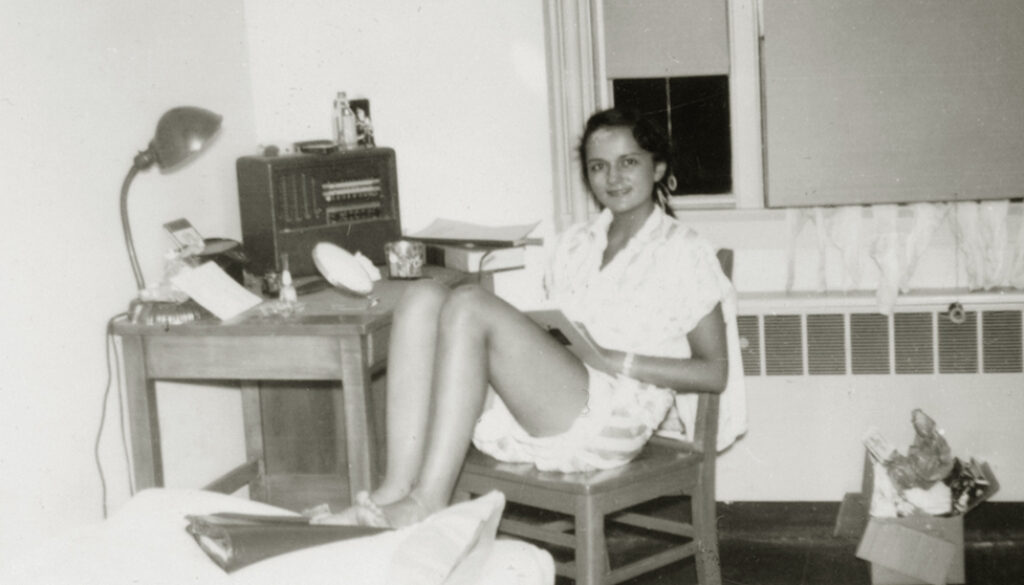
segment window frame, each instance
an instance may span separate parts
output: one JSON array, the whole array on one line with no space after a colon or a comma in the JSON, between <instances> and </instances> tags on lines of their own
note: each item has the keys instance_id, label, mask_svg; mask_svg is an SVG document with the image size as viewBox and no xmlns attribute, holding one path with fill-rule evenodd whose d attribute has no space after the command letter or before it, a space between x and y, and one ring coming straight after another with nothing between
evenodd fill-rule
<instances>
[{"instance_id":1,"label":"window frame","mask_svg":"<svg viewBox=\"0 0 1024 585\"><path fill-rule=\"evenodd\" d=\"M579 130L591 112L611 106L612 80L607 78L604 57L603 0L545 0L545 19L552 132L552 146L555 204L555 223L559 229L593 216L597 211L580 178L575 153ZM672 209L764 209L764 172L762 146L761 96L759 51L761 36L759 0L724 0L727 5L730 61L729 82L730 97L733 189L729 194L679 196L671 198Z\"/></svg>"}]
</instances>

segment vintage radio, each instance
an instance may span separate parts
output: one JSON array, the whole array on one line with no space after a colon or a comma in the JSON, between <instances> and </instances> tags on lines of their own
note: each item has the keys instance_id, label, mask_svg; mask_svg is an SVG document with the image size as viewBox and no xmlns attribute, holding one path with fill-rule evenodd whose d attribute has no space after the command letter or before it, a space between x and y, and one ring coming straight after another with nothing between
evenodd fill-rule
<instances>
[{"instance_id":1,"label":"vintage radio","mask_svg":"<svg viewBox=\"0 0 1024 585\"><path fill-rule=\"evenodd\" d=\"M336 244L351 252L361 252L377 265L385 264L384 249L386 242L401 238L395 155L391 148L361 148L322 154L300 154L281 156L245 156L237 160L237 168L243 244L250 261L249 271L258 276L281 271L281 254L288 254L289 271L296 277L317 274L310 252L318 242L325 241Z\"/></svg>"}]
</instances>

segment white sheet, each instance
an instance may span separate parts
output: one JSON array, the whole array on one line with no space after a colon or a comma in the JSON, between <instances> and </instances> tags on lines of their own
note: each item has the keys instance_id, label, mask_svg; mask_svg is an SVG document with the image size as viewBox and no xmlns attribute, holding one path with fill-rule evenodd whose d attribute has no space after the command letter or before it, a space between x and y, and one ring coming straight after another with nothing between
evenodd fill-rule
<instances>
[{"instance_id":1,"label":"white sheet","mask_svg":"<svg viewBox=\"0 0 1024 585\"><path fill-rule=\"evenodd\" d=\"M271 514L293 514L288 511L236 497L195 490L150 489L139 493L111 518L102 523L67 531L13 559L5 559L0 571L0 583L7 585L138 585L279 585L286 582L298 585L384 585L434 583L449 585L542 585L554 583L554 567L549 553L526 543L493 537L505 501L498 491L473 501L452 506L409 528L368 537L320 546L275 557L226 574L203 553L185 529L185 515L226 511ZM442 547L457 565L451 573L438 563L437 542L448 538L448 547Z\"/></svg>"}]
</instances>

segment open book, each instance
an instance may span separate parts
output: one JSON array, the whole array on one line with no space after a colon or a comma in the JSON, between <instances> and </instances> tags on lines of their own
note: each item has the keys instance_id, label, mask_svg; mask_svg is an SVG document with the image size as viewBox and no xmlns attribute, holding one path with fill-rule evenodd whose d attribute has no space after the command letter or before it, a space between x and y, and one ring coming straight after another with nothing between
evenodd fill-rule
<instances>
[{"instance_id":1,"label":"open book","mask_svg":"<svg viewBox=\"0 0 1024 585\"><path fill-rule=\"evenodd\" d=\"M582 331L580 325L572 321L558 308L527 309L523 312L565 346L575 355L586 363L599 363L601 359L600 350L590 337Z\"/></svg>"},{"instance_id":2,"label":"open book","mask_svg":"<svg viewBox=\"0 0 1024 585\"><path fill-rule=\"evenodd\" d=\"M388 529L357 526L310 524L309 518L302 516L281 516L232 513L216 513L204 515L189 515L187 529L205 553L227 573L264 559L285 553L327 543L373 535Z\"/></svg>"},{"instance_id":3,"label":"open book","mask_svg":"<svg viewBox=\"0 0 1024 585\"><path fill-rule=\"evenodd\" d=\"M428 226L414 233L409 234L405 237L433 244L480 246L490 247L517 246L543 243L537 238L530 238L529 234L536 228L539 222L529 224L498 226L487 226L446 219L437 219Z\"/></svg>"}]
</instances>

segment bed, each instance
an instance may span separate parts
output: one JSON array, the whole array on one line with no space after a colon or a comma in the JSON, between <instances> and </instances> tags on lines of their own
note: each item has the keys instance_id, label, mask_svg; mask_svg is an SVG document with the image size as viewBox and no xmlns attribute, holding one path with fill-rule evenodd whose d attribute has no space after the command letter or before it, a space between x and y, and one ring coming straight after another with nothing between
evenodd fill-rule
<instances>
[{"instance_id":1,"label":"bed","mask_svg":"<svg viewBox=\"0 0 1024 585\"><path fill-rule=\"evenodd\" d=\"M522 541L496 538L495 533L505 502L499 491L451 506L416 525L406 528L287 553L226 573L210 560L186 531L186 515L225 512L294 515L289 511L238 497L199 490L154 488L140 492L107 520L94 525L76 527L3 561L0 571L0 583L7 585L92 585L280 585L284 584L309 585L386 585L553 585L554 567L550 553Z\"/></svg>"}]
</instances>

